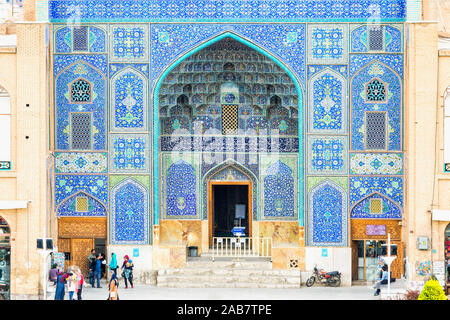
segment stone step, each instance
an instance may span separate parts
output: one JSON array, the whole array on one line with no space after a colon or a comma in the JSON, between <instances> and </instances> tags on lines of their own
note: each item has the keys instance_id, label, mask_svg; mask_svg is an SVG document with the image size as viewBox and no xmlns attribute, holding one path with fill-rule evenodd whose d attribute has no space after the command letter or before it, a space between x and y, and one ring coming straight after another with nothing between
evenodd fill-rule
<instances>
[{"instance_id":1,"label":"stone step","mask_svg":"<svg viewBox=\"0 0 450 320\"><path fill-rule=\"evenodd\" d=\"M240 282L222 283L209 282L205 283L197 283L189 281L180 281L176 282L158 282L157 287L176 288L259 288L282 289L296 289L300 288L300 284L285 284L263 283Z\"/></svg>"},{"instance_id":2,"label":"stone step","mask_svg":"<svg viewBox=\"0 0 450 320\"><path fill-rule=\"evenodd\" d=\"M272 269L272 263L269 261L254 261L244 260L240 261L226 260L217 260L213 261L206 259L199 260L187 260L185 267L187 269L192 269L207 268L211 269L226 268L232 268L255 269L262 269L267 270Z\"/></svg>"},{"instance_id":3,"label":"stone step","mask_svg":"<svg viewBox=\"0 0 450 320\"><path fill-rule=\"evenodd\" d=\"M252 283L259 283L286 284L294 284L301 285L300 277L267 276L263 275L259 276L251 276L243 275L245 276L234 275L230 276L212 275L192 275L188 276L180 275L162 275L158 277L158 283L188 282L197 283L213 283L217 284L228 283L237 283L241 282Z\"/></svg>"},{"instance_id":4,"label":"stone step","mask_svg":"<svg viewBox=\"0 0 450 320\"><path fill-rule=\"evenodd\" d=\"M237 268L185 268L183 269L162 269L158 271L158 276L169 275L183 275L187 276L192 275L209 275L226 276L230 275L241 276L274 276L295 277L299 278L301 274L300 270L288 270L266 269L259 269Z\"/></svg>"}]
</instances>

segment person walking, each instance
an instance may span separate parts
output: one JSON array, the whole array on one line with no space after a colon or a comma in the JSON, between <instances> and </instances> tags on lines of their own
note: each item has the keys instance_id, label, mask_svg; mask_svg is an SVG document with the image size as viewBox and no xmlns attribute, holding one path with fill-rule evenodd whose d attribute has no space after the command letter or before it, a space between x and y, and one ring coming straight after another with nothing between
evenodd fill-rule
<instances>
[{"instance_id":1,"label":"person walking","mask_svg":"<svg viewBox=\"0 0 450 320\"><path fill-rule=\"evenodd\" d=\"M76 276L72 271L68 273L67 282L67 287L69 294L69 300L73 300L73 297L76 290Z\"/></svg>"},{"instance_id":2,"label":"person walking","mask_svg":"<svg viewBox=\"0 0 450 320\"><path fill-rule=\"evenodd\" d=\"M134 265L132 261L133 260L130 260L128 255L125 255L124 257L124 261L121 268L123 270L122 275L124 277L125 285L125 289L129 288L128 287L128 285L127 280L128 280L131 286L132 289L133 287L133 281L132 283L133 276L132 272Z\"/></svg>"},{"instance_id":3,"label":"person walking","mask_svg":"<svg viewBox=\"0 0 450 320\"><path fill-rule=\"evenodd\" d=\"M94 271L94 279L98 280L97 281L97 288L101 288L100 284L101 272L102 261L101 258L101 254L98 254L95 262Z\"/></svg>"},{"instance_id":4,"label":"person walking","mask_svg":"<svg viewBox=\"0 0 450 320\"><path fill-rule=\"evenodd\" d=\"M84 282L84 277L79 267L76 270L76 284L77 300L82 300L81 293L82 295L82 290Z\"/></svg>"},{"instance_id":5,"label":"person walking","mask_svg":"<svg viewBox=\"0 0 450 320\"><path fill-rule=\"evenodd\" d=\"M116 275L117 273L118 266L117 261L116 254L114 253L112 253L111 256L111 260L109 265L109 269L115 273Z\"/></svg>"},{"instance_id":6,"label":"person walking","mask_svg":"<svg viewBox=\"0 0 450 320\"><path fill-rule=\"evenodd\" d=\"M56 263L52 265L52 267L49 272L49 280L53 282L53 283L55 287L57 283L58 271L58 267Z\"/></svg>"},{"instance_id":7,"label":"person walking","mask_svg":"<svg viewBox=\"0 0 450 320\"><path fill-rule=\"evenodd\" d=\"M95 287L94 283L95 281L94 276L94 272L96 261L95 249L92 249L90 254L87 259L88 259L89 272L88 275L89 281L93 289Z\"/></svg>"},{"instance_id":8,"label":"person walking","mask_svg":"<svg viewBox=\"0 0 450 320\"><path fill-rule=\"evenodd\" d=\"M65 286L66 280L65 276L63 272L59 271L57 277L57 281L55 293L55 300L64 300L65 290Z\"/></svg>"},{"instance_id":9,"label":"person walking","mask_svg":"<svg viewBox=\"0 0 450 320\"><path fill-rule=\"evenodd\" d=\"M108 300L119 300L118 291L119 281L118 283L116 272L115 272L111 270L110 273L110 280L108 288L109 291Z\"/></svg>"}]
</instances>

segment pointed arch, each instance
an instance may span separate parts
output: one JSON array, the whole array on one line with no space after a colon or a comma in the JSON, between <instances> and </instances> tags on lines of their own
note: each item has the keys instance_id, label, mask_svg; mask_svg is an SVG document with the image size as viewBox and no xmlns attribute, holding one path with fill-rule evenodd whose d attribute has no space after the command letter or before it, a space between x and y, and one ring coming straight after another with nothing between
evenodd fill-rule
<instances>
[{"instance_id":1,"label":"pointed arch","mask_svg":"<svg viewBox=\"0 0 450 320\"><path fill-rule=\"evenodd\" d=\"M378 192L373 192L363 198L353 205L350 209L350 218L355 219L355 218L378 219L376 218L385 219L402 219L402 209L394 200L389 197ZM378 199L382 200L382 212L377 214L371 213L370 210L370 203L371 199Z\"/></svg>"},{"instance_id":2,"label":"pointed arch","mask_svg":"<svg viewBox=\"0 0 450 320\"><path fill-rule=\"evenodd\" d=\"M110 225L110 244L148 244L149 221L148 208L148 191L145 186L135 179L131 178L127 178L115 186L111 190L111 197L110 206L111 206L109 223Z\"/></svg>"},{"instance_id":3,"label":"pointed arch","mask_svg":"<svg viewBox=\"0 0 450 320\"><path fill-rule=\"evenodd\" d=\"M347 197L347 192L339 185L335 182L329 179L325 179L312 188L308 195L308 218L307 239L308 245L315 246L347 246L348 224Z\"/></svg>"},{"instance_id":4,"label":"pointed arch","mask_svg":"<svg viewBox=\"0 0 450 320\"><path fill-rule=\"evenodd\" d=\"M127 66L113 75L110 81L111 85L110 95L111 107L110 125L113 130L118 131L147 131L148 107L147 99L148 83L147 78L140 70Z\"/></svg>"},{"instance_id":5,"label":"pointed arch","mask_svg":"<svg viewBox=\"0 0 450 320\"><path fill-rule=\"evenodd\" d=\"M387 112L387 124L386 147L388 151L401 151L403 142L402 136L403 120L403 85L401 76L392 68L378 59L374 59L360 67L350 79L350 93L349 102L352 107L350 114L350 127L351 149L355 151L361 151L366 149L366 124L365 115L366 111ZM375 78L381 80L389 89L386 93L386 101L379 103L371 103L366 100L366 84ZM376 110L373 108L377 106Z\"/></svg>"},{"instance_id":6,"label":"pointed arch","mask_svg":"<svg viewBox=\"0 0 450 320\"><path fill-rule=\"evenodd\" d=\"M276 65L287 73L294 83L298 93L299 110L303 110L303 89L300 81L292 70L278 58L267 50L259 46L248 39L233 32L229 31L224 31L179 56L165 69L156 82L152 93L153 109L153 185L153 190L160 190L159 184L159 164L158 157L160 130L159 117L159 91L162 83L166 76L185 59L193 55L200 50L227 37L231 38L248 46L274 61ZM303 112L299 112L298 124L299 142L299 153L303 155ZM155 217L155 224L159 224L159 192L153 192L154 198L154 206L153 210ZM300 194L303 194L303 175L299 174L299 188ZM298 157L299 161L299 168L303 167L303 157ZM303 217L299 217L299 224L303 227ZM299 205L302 205L301 200L299 200ZM300 195L299 199L304 198Z\"/></svg>"},{"instance_id":7,"label":"pointed arch","mask_svg":"<svg viewBox=\"0 0 450 320\"><path fill-rule=\"evenodd\" d=\"M310 107L308 114L309 131L315 133L332 133L334 134L347 132L348 116L348 107L347 98L348 90L347 79L340 73L329 67L325 67L324 69L316 73L308 80L310 89L308 91L308 100ZM325 90L323 85L315 86L316 81L327 81L327 86L331 87L331 91ZM315 99L323 98L319 101ZM335 103L337 99L339 103Z\"/></svg>"},{"instance_id":8,"label":"pointed arch","mask_svg":"<svg viewBox=\"0 0 450 320\"><path fill-rule=\"evenodd\" d=\"M74 216L81 217L79 216L100 217L107 217L107 209L105 205L98 199L94 196L83 190L81 190L67 197L57 206L55 211L57 216L61 216L67 217ZM86 198L86 205L87 209L80 212L76 210L76 202L79 197Z\"/></svg>"},{"instance_id":9,"label":"pointed arch","mask_svg":"<svg viewBox=\"0 0 450 320\"><path fill-rule=\"evenodd\" d=\"M226 169L230 167L238 171L248 178L248 181L251 181L252 193L252 210L253 218L256 219L258 215L257 212L257 202L256 198L259 186L258 185L258 180L256 176L253 172L237 161L231 158L225 160L219 164L209 170L203 177L202 184L203 188L202 192L203 198L203 217L205 220L208 216L209 209L208 206L208 185L212 177Z\"/></svg>"}]
</instances>

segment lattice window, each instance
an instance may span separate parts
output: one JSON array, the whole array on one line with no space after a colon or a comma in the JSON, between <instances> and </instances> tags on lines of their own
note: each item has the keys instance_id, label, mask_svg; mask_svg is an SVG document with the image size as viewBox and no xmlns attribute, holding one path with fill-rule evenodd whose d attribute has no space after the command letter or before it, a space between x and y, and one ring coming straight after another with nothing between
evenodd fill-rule
<instances>
[{"instance_id":1,"label":"lattice window","mask_svg":"<svg viewBox=\"0 0 450 320\"><path fill-rule=\"evenodd\" d=\"M222 134L234 134L237 132L238 126L238 106L236 105L223 105L222 108Z\"/></svg>"},{"instance_id":2,"label":"lattice window","mask_svg":"<svg viewBox=\"0 0 450 320\"><path fill-rule=\"evenodd\" d=\"M382 199L370 199L370 213L373 214L382 214L383 212L383 204Z\"/></svg>"},{"instance_id":3,"label":"lattice window","mask_svg":"<svg viewBox=\"0 0 450 320\"><path fill-rule=\"evenodd\" d=\"M91 113L71 113L71 142L73 150L90 150L91 148Z\"/></svg>"},{"instance_id":4,"label":"lattice window","mask_svg":"<svg viewBox=\"0 0 450 320\"><path fill-rule=\"evenodd\" d=\"M373 79L372 81L366 84L366 102L382 103L387 101L387 91L386 86L381 80L377 79Z\"/></svg>"},{"instance_id":5,"label":"lattice window","mask_svg":"<svg viewBox=\"0 0 450 320\"><path fill-rule=\"evenodd\" d=\"M70 91L71 101L73 103L90 103L91 101L91 85L87 80L81 79L76 79L71 85Z\"/></svg>"},{"instance_id":6,"label":"lattice window","mask_svg":"<svg viewBox=\"0 0 450 320\"><path fill-rule=\"evenodd\" d=\"M73 30L73 51L88 51L88 28L84 26L82 27L74 27Z\"/></svg>"},{"instance_id":7,"label":"lattice window","mask_svg":"<svg viewBox=\"0 0 450 320\"><path fill-rule=\"evenodd\" d=\"M369 43L369 50L374 51L381 51L383 50L384 36L384 30L383 26L378 25L368 26L368 31L369 35L368 39Z\"/></svg>"},{"instance_id":8,"label":"lattice window","mask_svg":"<svg viewBox=\"0 0 450 320\"><path fill-rule=\"evenodd\" d=\"M386 140L387 118L387 114L384 112L366 112L366 150L386 150Z\"/></svg>"},{"instance_id":9,"label":"lattice window","mask_svg":"<svg viewBox=\"0 0 450 320\"><path fill-rule=\"evenodd\" d=\"M76 212L85 212L89 211L88 208L88 198L86 197L76 197Z\"/></svg>"}]
</instances>

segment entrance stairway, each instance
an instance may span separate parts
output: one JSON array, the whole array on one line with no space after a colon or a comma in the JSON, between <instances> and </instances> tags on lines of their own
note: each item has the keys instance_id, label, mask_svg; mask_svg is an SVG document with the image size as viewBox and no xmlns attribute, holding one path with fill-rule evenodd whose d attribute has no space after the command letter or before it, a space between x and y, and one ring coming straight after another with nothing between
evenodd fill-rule
<instances>
[{"instance_id":1,"label":"entrance stairway","mask_svg":"<svg viewBox=\"0 0 450 320\"><path fill-rule=\"evenodd\" d=\"M206 253L199 257L187 259L186 267L182 269L162 269L158 271L157 282L157 287L188 288L299 288L301 283L301 275L300 270L296 269L290 270L276 270L272 269L272 264L269 258L216 258L212 262L211 255Z\"/></svg>"}]
</instances>

